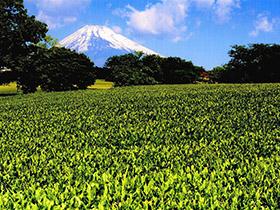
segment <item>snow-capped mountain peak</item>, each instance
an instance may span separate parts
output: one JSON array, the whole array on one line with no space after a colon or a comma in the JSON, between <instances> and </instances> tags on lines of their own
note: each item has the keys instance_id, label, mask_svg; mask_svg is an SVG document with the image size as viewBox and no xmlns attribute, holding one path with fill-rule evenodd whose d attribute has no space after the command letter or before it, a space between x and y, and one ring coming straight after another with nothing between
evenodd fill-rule
<instances>
[{"instance_id":1,"label":"snow-capped mountain peak","mask_svg":"<svg viewBox=\"0 0 280 210\"><path fill-rule=\"evenodd\" d=\"M129 39L122 35L115 32L111 29L109 27L96 25L87 25L72 34L61 41L60 44L65 47L87 55L99 66L104 65L106 59L114 55L119 55L133 52L137 51L141 51L146 54L159 54L154 51L147 48Z\"/></svg>"}]
</instances>

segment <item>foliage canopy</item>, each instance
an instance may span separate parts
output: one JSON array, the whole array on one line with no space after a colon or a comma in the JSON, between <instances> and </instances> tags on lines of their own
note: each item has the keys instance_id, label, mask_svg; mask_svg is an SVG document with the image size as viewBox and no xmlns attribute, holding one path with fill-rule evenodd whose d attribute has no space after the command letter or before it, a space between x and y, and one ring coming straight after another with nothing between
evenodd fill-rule
<instances>
[{"instance_id":1,"label":"foliage canopy","mask_svg":"<svg viewBox=\"0 0 280 210\"><path fill-rule=\"evenodd\" d=\"M160 83L161 84L181 84L192 83L198 80L200 72L205 70L203 68L194 66L192 62L188 62L180 58L176 57L171 57L165 58L155 55L145 55L141 52L137 52L133 54L129 54L118 56L114 56L108 59L105 65L106 69L110 70L111 75L108 77L118 86L141 85L148 85Z\"/></svg>"},{"instance_id":2,"label":"foliage canopy","mask_svg":"<svg viewBox=\"0 0 280 210\"><path fill-rule=\"evenodd\" d=\"M241 83L263 83L280 82L280 72L279 68L280 64L280 45L274 44L253 44L248 46L238 45L233 46L229 53L231 59L229 63L222 69L215 69L212 72L213 76L220 82Z\"/></svg>"}]
</instances>

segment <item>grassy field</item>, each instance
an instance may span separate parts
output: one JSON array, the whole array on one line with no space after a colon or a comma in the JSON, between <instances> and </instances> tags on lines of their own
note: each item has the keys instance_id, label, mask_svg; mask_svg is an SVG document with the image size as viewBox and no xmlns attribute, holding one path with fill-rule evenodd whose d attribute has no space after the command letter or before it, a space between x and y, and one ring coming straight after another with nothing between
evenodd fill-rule
<instances>
[{"instance_id":1,"label":"grassy field","mask_svg":"<svg viewBox=\"0 0 280 210\"><path fill-rule=\"evenodd\" d=\"M280 209L280 84L266 84L264 85L181 85L115 88L110 90L84 91L61 93L37 93L27 96L21 95L0 98L0 209Z\"/></svg>"},{"instance_id":2,"label":"grassy field","mask_svg":"<svg viewBox=\"0 0 280 210\"><path fill-rule=\"evenodd\" d=\"M0 96L2 95L6 95L17 94L17 90L16 83L10 83L12 84L4 85L0 86ZM104 90L113 88L113 84L112 82L108 82L103 80L97 80L95 84L95 85L89 87L89 89L104 89Z\"/></svg>"},{"instance_id":3,"label":"grassy field","mask_svg":"<svg viewBox=\"0 0 280 210\"><path fill-rule=\"evenodd\" d=\"M0 84L0 96L2 95L17 94L17 90L16 83L12 83L7 85L3 85L1 86Z\"/></svg>"},{"instance_id":4,"label":"grassy field","mask_svg":"<svg viewBox=\"0 0 280 210\"><path fill-rule=\"evenodd\" d=\"M104 80L97 80L95 84L95 85L89 87L89 89L94 89L105 90L113 88L113 84L112 82L108 82Z\"/></svg>"}]
</instances>

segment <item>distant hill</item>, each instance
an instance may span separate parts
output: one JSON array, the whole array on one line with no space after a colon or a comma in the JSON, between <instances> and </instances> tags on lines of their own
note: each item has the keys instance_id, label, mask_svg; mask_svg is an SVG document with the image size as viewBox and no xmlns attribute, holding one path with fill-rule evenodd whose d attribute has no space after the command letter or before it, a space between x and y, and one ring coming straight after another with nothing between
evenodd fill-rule
<instances>
[{"instance_id":1,"label":"distant hill","mask_svg":"<svg viewBox=\"0 0 280 210\"><path fill-rule=\"evenodd\" d=\"M115 32L111 29L109 27L96 25L87 25L67 37L60 42L61 45L81 53L85 53L89 58L93 60L96 65L102 67L107 59L108 58L115 55L120 55L137 51L141 51L147 54L158 54L158 53L139 44L129 39L122 35Z\"/></svg>"}]
</instances>

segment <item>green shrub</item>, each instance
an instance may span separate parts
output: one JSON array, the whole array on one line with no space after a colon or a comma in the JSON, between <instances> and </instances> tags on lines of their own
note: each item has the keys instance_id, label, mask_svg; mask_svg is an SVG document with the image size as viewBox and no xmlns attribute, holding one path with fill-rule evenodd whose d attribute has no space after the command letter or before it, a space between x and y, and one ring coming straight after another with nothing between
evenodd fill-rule
<instances>
[{"instance_id":1,"label":"green shrub","mask_svg":"<svg viewBox=\"0 0 280 210\"><path fill-rule=\"evenodd\" d=\"M0 209L155 209L279 209L280 169L280 131L279 127L280 111L280 84L272 85L183 85L117 88L109 91L80 91L64 93L37 94L4 98L0 99Z\"/></svg>"}]
</instances>

